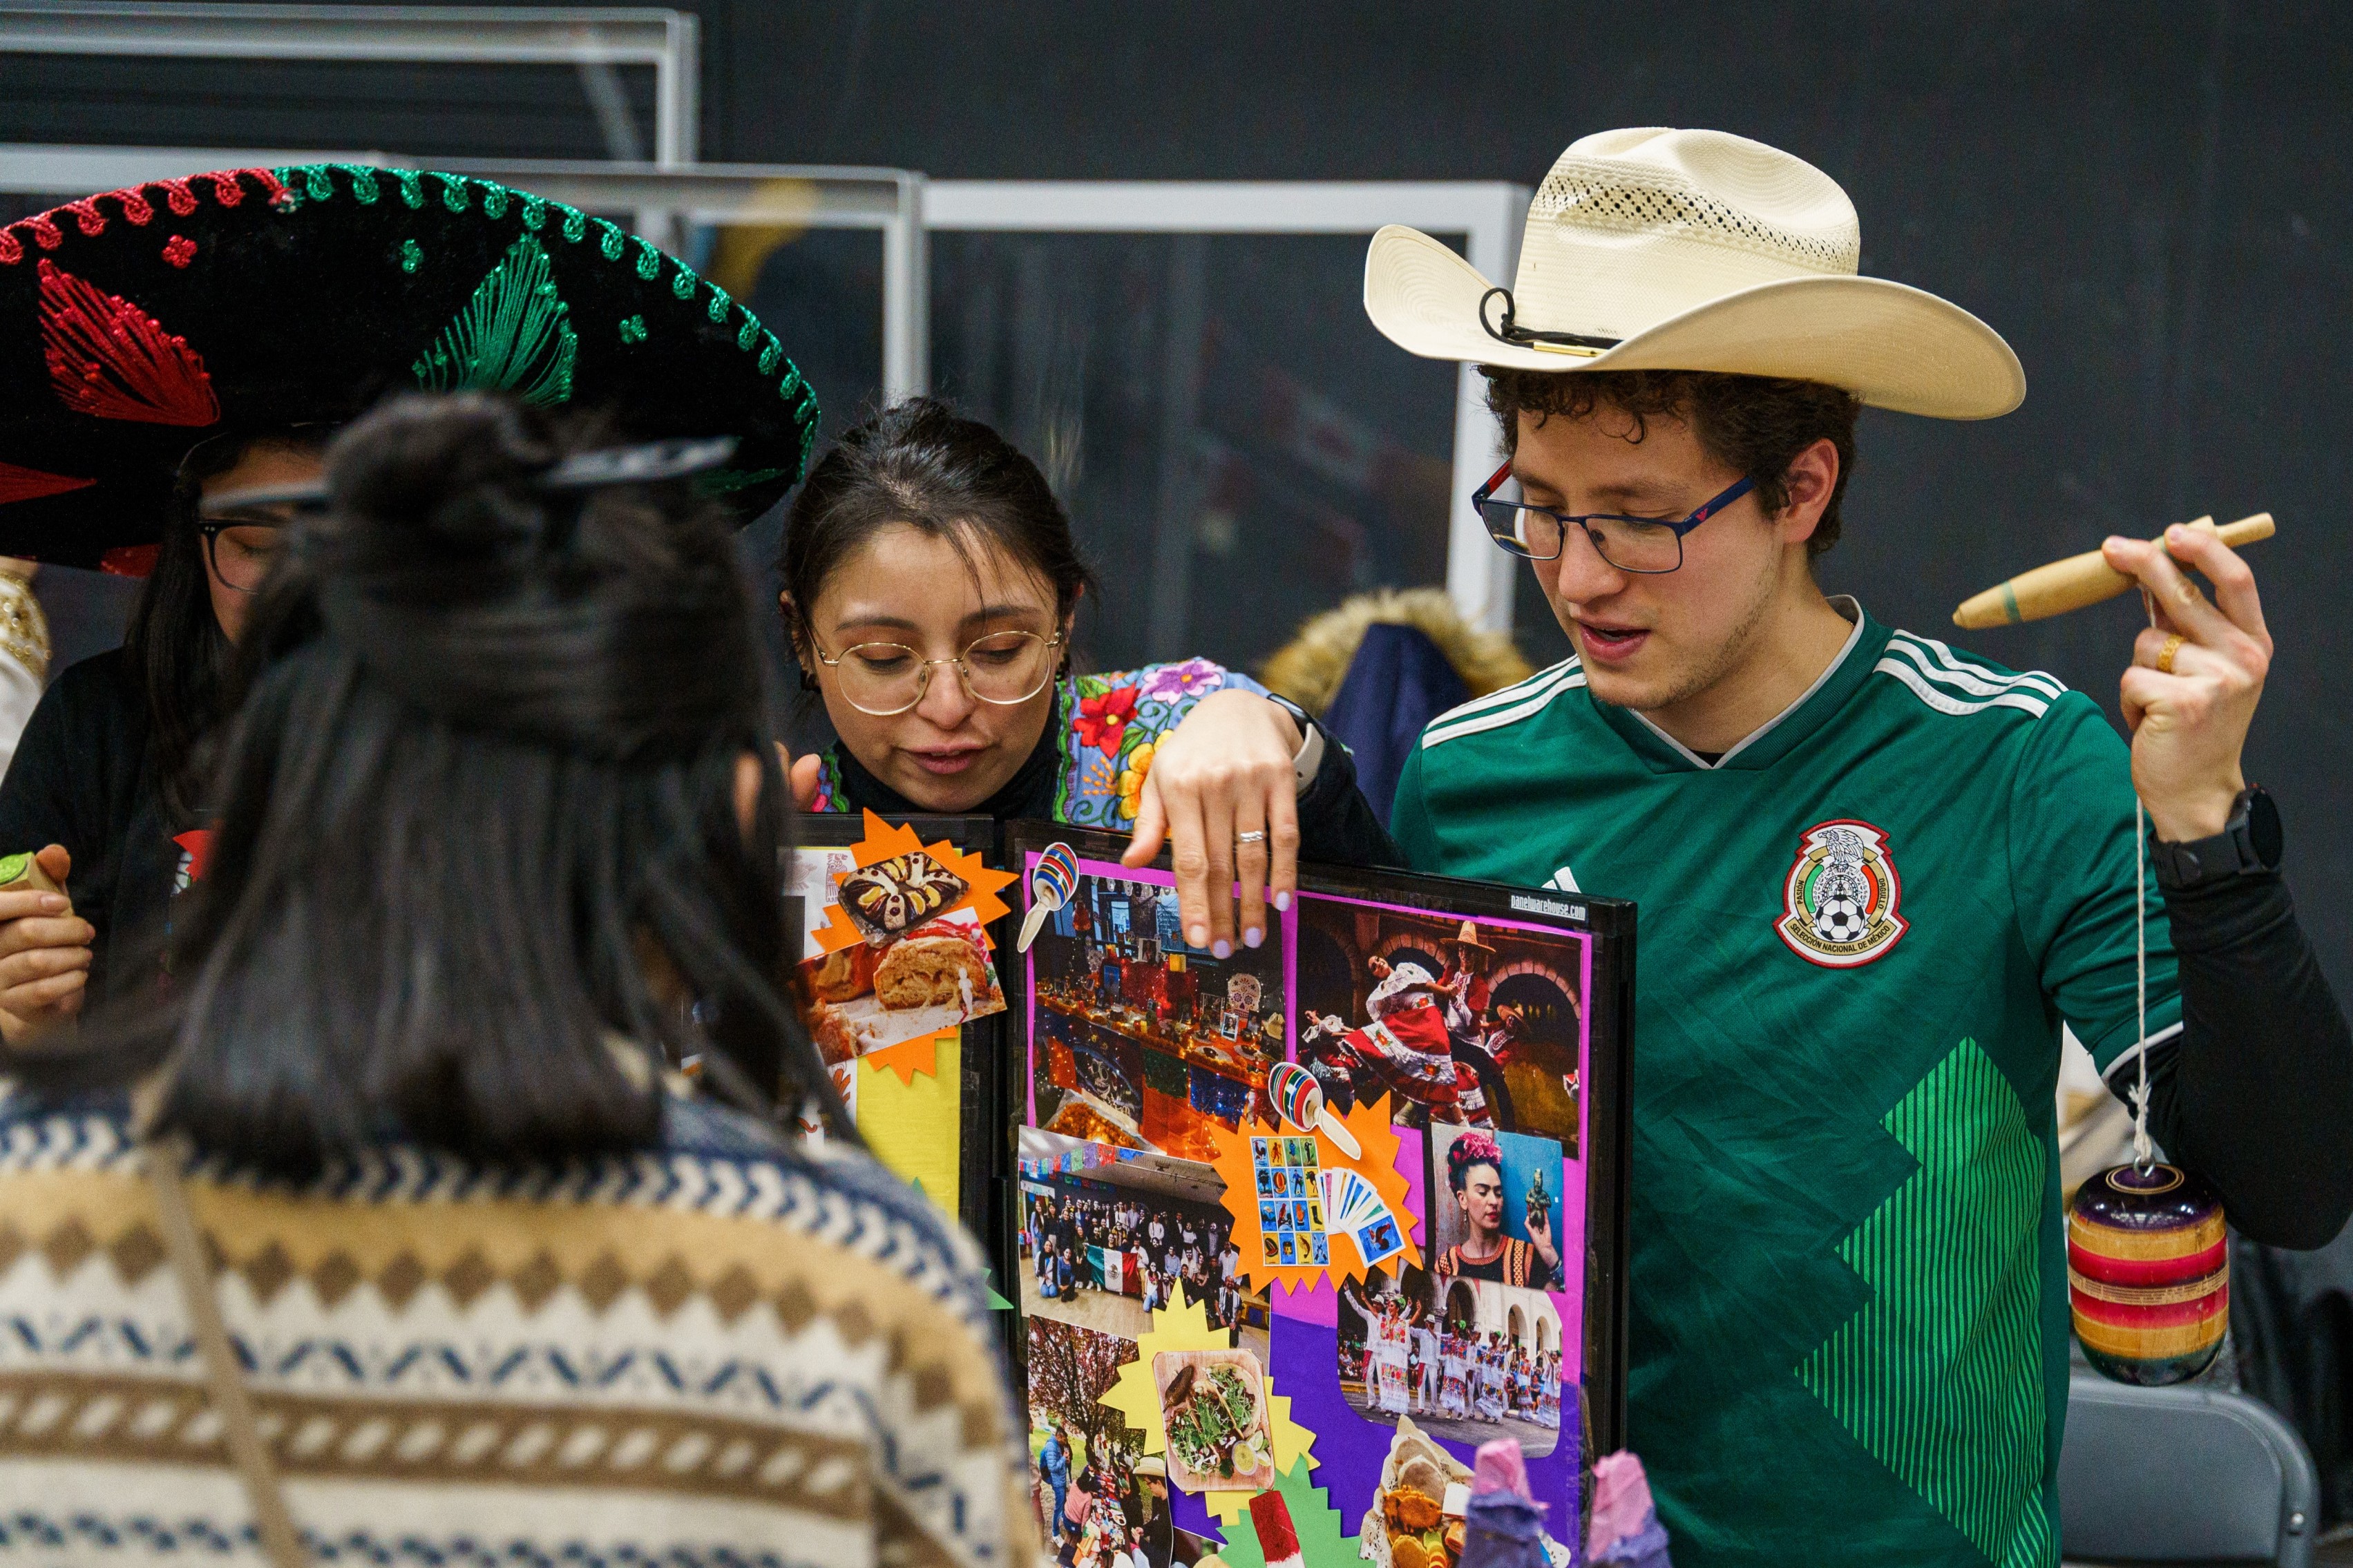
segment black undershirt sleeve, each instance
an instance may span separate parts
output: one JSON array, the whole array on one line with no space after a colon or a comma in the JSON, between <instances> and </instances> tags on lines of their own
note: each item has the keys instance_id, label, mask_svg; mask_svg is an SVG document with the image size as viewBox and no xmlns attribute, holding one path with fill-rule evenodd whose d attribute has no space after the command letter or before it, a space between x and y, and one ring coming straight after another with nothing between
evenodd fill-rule
<instances>
[{"instance_id":1,"label":"black undershirt sleeve","mask_svg":"<svg viewBox=\"0 0 2353 1568\"><path fill-rule=\"evenodd\" d=\"M2311 1249L2332 1241L2353 1214L2353 1032L2318 965L2283 879L2271 872L2164 894L2178 960L2182 1031L2149 1052L2150 1131L2170 1159L2204 1175L2221 1192L2232 1226L2250 1239L2284 1247ZM2127 1062L2111 1071L2110 1088L2125 1098L2137 1079Z\"/></svg>"},{"instance_id":2,"label":"black undershirt sleeve","mask_svg":"<svg viewBox=\"0 0 2353 1568\"><path fill-rule=\"evenodd\" d=\"M1358 786L1352 753L1327 730L1324 731L1325 744L1318 773L1296 803L1301 837L1298 857L1301 861L1346 867L1404 867L1403 856Z\"/></svg>"}]
</instances>

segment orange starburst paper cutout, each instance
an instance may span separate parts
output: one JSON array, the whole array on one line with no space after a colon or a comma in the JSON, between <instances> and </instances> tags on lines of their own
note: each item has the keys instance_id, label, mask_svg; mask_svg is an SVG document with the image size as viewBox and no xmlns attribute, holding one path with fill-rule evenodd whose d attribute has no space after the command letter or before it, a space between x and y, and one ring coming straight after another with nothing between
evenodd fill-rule
<instances>
[{"instance_id":1,"label":"orange starburst paper cutout","mask_svg":"<svg viewBox=\"0 0 2353 1568\"><path fill-rule=\"evenodd\" d=\"M1286 1267L1263 1263L1263 1233L1250 1141L1252 1137L1290 1138L1306 1136L1285 1125L1270 1125L1247 1117L1231 1131L1213 1121L1209 1126L1219 1150L1212 1163L1226 1184L1222 1202L1236 1219L1232 1238L1241 1254L1241 1266L1254 1285L1266 1289L1278 1284L1294 1291L1327 1279L1335 1285L1366 1277L1366 1266L1352 1239L1343 1232L1331 1233L1327 1266ZM1320 1130L1314 1134L1320 1170L1355 1169L1370 1181L1398 1223L1407 1247L1383 1266L1394 1269L1401 1264L1421 1265L1423 1253L1413 1238L1421 1223L1409 1207L1409 1183L1395 1163L1400 1141L1391 1122L1388 1096L1368 1105L1361 1103L1340 1117L1364 1150L1361 1158L1350 1159Z\"/></svg>"},{"instance_id":2,"label":"orange starburst paper cutout","mask_svg":"<svg viewBox=\"0 0 2353 1568\"><path fill-rule=\"evenodd\" d=\"M997 894L1018 878L1017 872L990 870L978 852L960 853L945 839L926 847L910 825L890 825L871 810L864 811L865 837L851 847L855 863L860 869L896 856L923 853L966 883L968 891L961 898L931 916L935 921L959 910L970 910L983 925L1010 912L1009 907ZM826 907L827 924L812 933L813 940L826 952L837 952L866 940L837 901Z\"/></svg>"},{"instance_id":3,"label":"orange starburst paper cutout","mask_svg":"<svg viewBox=\"0 0 2353 1568\"><path fill-rule=\"evenodd\" d=\"M951 1039L958 1033L955 1026L939 1033L920 1036L891 1046L867 1051L860 1059L877 1068L893 1072L904 1085L912 1088L914 1075L935 1076L937 1071L937 1048L944 1039Z\"/></svg>"}]
</instances>

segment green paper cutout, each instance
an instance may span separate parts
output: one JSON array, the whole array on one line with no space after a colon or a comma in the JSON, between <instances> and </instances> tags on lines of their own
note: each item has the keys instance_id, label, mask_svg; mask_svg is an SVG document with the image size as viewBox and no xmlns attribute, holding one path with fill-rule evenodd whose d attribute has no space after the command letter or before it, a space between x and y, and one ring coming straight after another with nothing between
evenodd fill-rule
<instances>
[{"instance_id":1,"label":"green paper cutout","mask_svg":"<svg viewBox=\"0 0 2353 1568\"><path fill-rule=\"evenodd\" d=\"M413 368L419 384L429 392L476 389L512 391L529 402L554 405L570 398L577 348L577 336L566 319L568 309L554 288L549 258L535 238L526 235L516 241L478 287L465 308L447 325Z\"/></svg>"},{"instance_id":2,"label":"green paper cutout","mask_svg":"<svg viewBox=\"0 0 2353 1568\"><path fill-rule=\"evenodd\" d=\"M2056 1555L2055 1531L2042 1504L2043 1392L2038 1265L2044 1198L2044 1151L2010 1080L1974 1040L1963 1040L1883 1118L1883 1126L1918 1163L1918 1169L1838 1246L1839 1255L1873 1290L1871 1299L1795 1370L1798 1378L1860 1443L2000 1568L2029 1568Z\"/></svg>"},{"instance_id":3,"label":"green paper cutout","mask_svg":"<svg viewBox=\"0 0 2353 1568\"><path fill-rule=\"evenodd\" d=\"M984 1268L983 1273L985 1292L988 1308L992 1310L1015 1310L1015 1304L1002 1296L994 1286L992 1269Z\"/></svg>"},{"instance_id":4,"label":"green paper cutout","mask_svg":"<svg viewBox=\"0 0 2353 1568\"><path fill-rule=\"evenodd\" d=\"M1302 1560L1306 1568L1345 1568L1358 1562L1359 1538L1342 1534L1342 1514L1326 1505L1327 1489L1311 1486L1308 1477L1310 1459L1303 1455L1278 1480L1275 1489L1283 1497L1300 1543ZM1225 1531L1225 1542L1218 1553L1230 1568L1266 1568L1267 1561L1258 1542L1251 1517L1246 1509Z\"/></svg>"}]
</instances>

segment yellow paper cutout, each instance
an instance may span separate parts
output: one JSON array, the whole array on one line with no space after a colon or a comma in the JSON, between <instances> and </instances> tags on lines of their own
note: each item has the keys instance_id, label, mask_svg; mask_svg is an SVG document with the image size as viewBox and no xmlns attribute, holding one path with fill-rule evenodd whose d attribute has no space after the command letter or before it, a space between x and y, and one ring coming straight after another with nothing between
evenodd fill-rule
<instances>
[{"instance_id":1,"label":"yellow paper cutout","mask_svg":"<svg viewBox=\"0 0 2353 1568\"><path fill-rule=\"evenodd\" d=\"M1127 1426L1143 1431L1143 1454L1166 1454L1165 1417L1151 1371L1154 1357L1160 1352L1231 1349L1236 1337L1232 1330L1212 1330L1208 1323L1205 1302L1192 1300L1180 1289L1174 1297L1180 1304L1153 1311L1151 1331L1137 1339L1135 1357L1121 1366L1117 1381L1099 1403L1120 1412ZM1311 1466L1318 1463L1312 1452L1317 1435L1291 1418L1292 1398L1275 1394L1272 1377L1268 1375L1262 1392L1277 1472L1285 1473L1303 1457ZM1201 1494L1211 1515L1228 1522L1247 1507L1252 1493L1245 1491L1213 1491Z\"/></svg>"},{"instance_id":2,"label":"yellow paper cutout","mask_svg":"<svg viewBox=\"0 0 2353 1568\"><path fill-rule=\"evenodd\" d=\"M851 847L855 864L860 869L900 855L924 853L967 884L966 894L930 916L934 921L960 910L971 910L983 925L1010 912L1009 907L997 895L1018 878L1018 872L991 870L983 862L981 853L962 854L946 840L924 847L912 826L903 824L892 826L870 809L864 811L865 837ZM827 924L811 933L811 938L826 953L842 950L866 940L838 901L826 906Z\"/></svg>"},{"instance_id":3,"label":"yellow paper cutout","mask_svg":"<svg viewBox=\"0 0 2353 1568\"><path fill-rule=\"evenodd\" d=\"M934 1050L936 1072L898 1074L876 1064L903 1045L860 1059L857 1089L857 1126L877 1160L901 1177L920 1185L928 1197L952 1216L958 1214L960 1202L960 1031L952 1028L903 1046L921 1044Z\"/></svg>"},{"instance_id":4,"label":"yellow paper cutout","mask_svg":"<svg viewBox=\"0 0 2353 1568\"><path fill-rule=\"evenodd\" d=\"M912 1086L915 1075L933 1076L937 1072L936 1047L942 1044L953 1045L959 1037L959 1029L952 1026L936 1034L922 1036L890 1046L871 1050L859 1058L861 1063L895 1072L902 1085Z\"/></svg>"},{"instance_id":5,"label":"yellow paper cutout","mask_svg":"<svg viewBox=\"0 0 2353 1568\"><path fill-rule=\"evenodd\" d=\"M1305 1136L1284 1126L1273 1126L1245 1117L1239 1128L1229 1131L1212 1118L1208 1128L1219 1147L1212 1163L1226 1184L1222 1202L1236 1219L1231 1239L1240 1253L1240 1265L1255 1287L1265 1289L1279 1284L1293 1291L1328 1279L1335 1286L1366 1276L1367 1266L1353 1242L1343 1232L1332 1232L1328 1266L1269 1266L1263 1262L1262 1228L1250 1137L1280 1138ZM1406 1249L1382 1265L1393 1272L1402 1264L1421 1265L1423 1253L1412 1237L1419 1223L1409 1206L1409 1182L1395 1163L1400 1141L1390 1121L1388 1095L1368 1105L1361 1102L1340 1118L1358 1142L1363 1154L1351 1159L1320 1129L1314 1133L1321 1170L1355 1169L1370 1181L1398 1223Z\"/></svg>"}]
</instances>

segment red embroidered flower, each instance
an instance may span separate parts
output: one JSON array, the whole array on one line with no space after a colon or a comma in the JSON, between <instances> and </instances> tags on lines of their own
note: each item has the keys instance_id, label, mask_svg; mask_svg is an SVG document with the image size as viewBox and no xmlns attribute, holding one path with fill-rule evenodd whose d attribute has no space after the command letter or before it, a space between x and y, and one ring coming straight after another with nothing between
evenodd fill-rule
<instances>
[{"instance_id":1,"label":"red embroidered flower","mask_svg":"<svg viewBox=\"0 0 2353 1568\"><path fill-rule=\"evenodd\" d=\"M174 235L163 248L163 258L175 268L185 268L192 261L197 251L196 244L184 236Z\"/></svg>"},{"instance_id":2,"label":"red embroidered flower","mask_svg":"<svg viewBox=\"0 0 2353 1568\"><path fill-rule=\"evenodd\" d=\"M1072 723L1084 744L1094 746L1109 756L1118 751L1125 728L1134 717L1138 693L1134 685L1113 689L1099 697L1083 697Z\"/></svg>"}]
</instances>

